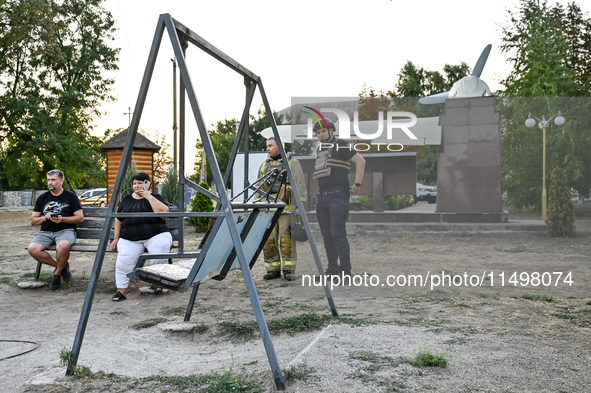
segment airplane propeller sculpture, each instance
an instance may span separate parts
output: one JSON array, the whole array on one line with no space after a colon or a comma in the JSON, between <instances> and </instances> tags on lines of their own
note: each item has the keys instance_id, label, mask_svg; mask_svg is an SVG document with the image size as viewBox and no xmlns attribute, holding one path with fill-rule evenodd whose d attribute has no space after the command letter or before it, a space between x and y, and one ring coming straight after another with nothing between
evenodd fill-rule
<instances>
[{"instance_id":1,"label":"airplane propeller sculpture","mask_svg":"<svg viewBox=\"0 0 591 393\"><path fill-rule=\"evenodd\" d=\"M465 77L455 83L449 92L445 92L432 95L419 99L419 103L427 105L443 103L446 99L451 98L477 97L482 96L487 96L491 95L490 89L486 83L479 78L481 74L490 52L492 46L490 44L485 47L476 64L471 75Z\"/></svg>"}]
</instances>

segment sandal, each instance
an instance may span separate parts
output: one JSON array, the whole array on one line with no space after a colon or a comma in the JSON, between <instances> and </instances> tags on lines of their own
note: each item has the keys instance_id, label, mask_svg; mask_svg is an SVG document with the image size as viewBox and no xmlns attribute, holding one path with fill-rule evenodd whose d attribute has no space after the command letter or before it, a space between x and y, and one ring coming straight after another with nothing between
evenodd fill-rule
<instances>
[{"instance_id":1,"label":"sandal","mask_svg":"<svg viewBox=\"0 0 591 393\"><path fill-rule=\"evenodd\" d=\"M127 299L126 296L121 293L122 292L117 291L115 295L112 298L113 301L122 301Z\"/></svg>"},{"instance_id":2,"label":"sandal","mask_svg":"<svg viewBox=\"0 0 591 393\"><path fill-rule=\"evenodd\" d=\"M153 284L148 288L156 292L163 292L163 287L155 285L156 284Z\"/></svg>"}]
</instances>

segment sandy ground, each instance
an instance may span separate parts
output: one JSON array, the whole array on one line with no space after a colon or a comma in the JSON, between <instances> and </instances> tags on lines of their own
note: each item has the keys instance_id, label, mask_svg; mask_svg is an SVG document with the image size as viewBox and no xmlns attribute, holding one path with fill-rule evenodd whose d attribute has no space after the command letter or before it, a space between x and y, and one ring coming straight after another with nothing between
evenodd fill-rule
<instances>
[{"instance_id":1,"label":"sandy ground","mask_svg":"<svg viewBox=\"0 0 591 393\"><path fill-rule=\"evenodd\" d=\"M350 235L353 270L361 284L365 274L368 285L336 286L332 292L338 312L349 319L345 324L335 319L322 328L297 334L278 333L271 336L282 370L298 365L309 369L308 377L289 381L288 391L301 392L426 392L591 392L591 215L587 206L579 207L576 238L552 239L541 233L355 233ZM171 314L171 309L188 305L189 293L172 292L161 295L143 295L135 288L121 304L110 301L114 287L114 254L107 255L101 274L101 282L94 301L78 364L99 371L131 377L122 381L110 379L78 380L64 376L65 368L60 365L60 351L72 347L95 255L75 252L70 258L74 279L61 290L51 291L46 287L27 291L15 286L34 271L35 263L24 250L35 229L28 225L29 212L1 212L0 217L0 289L1 309L0 359L34 348L33 344L5 340L33 341L40 346L30 353L0 361L0 392L44 391L101 392L122 391L164 391L141 383L140 377L206 374L211 371L253 373L266 391L273 391L273 379L260 335L244 339L223 335L223 322L254 322L254 313L240 272L233 272L226 281L202 283L191 322L183 324L181 316ZM316 273L309 246L299 244L298 282L263 281L264 267L260 261L252 270L267 320L272 320L306 314L331 315L322 288L302 284L301 275ZM417 368L407 362L422 350L444 355L449 360L446 368ZM135 331L131 326L152 318L163 318L160 324ZM190 245L196 244L199 238L189 229ZM400 284L393 287L385 284L389 275ZM422 276L424 283L416 282L409 275ZM322 241L317 237L319 250L324 261ZM183 325L182 333L170 331ZM436 285L443 275L445 285ZM191 331L187 327L204 327Z\"/></svg>"}]
</instances>

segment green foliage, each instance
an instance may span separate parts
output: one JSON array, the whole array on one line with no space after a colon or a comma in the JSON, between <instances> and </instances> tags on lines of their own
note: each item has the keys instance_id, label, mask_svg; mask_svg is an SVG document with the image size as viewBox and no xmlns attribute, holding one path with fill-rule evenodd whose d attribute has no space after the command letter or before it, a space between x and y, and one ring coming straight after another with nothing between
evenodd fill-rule
<instances>
[{"instance_id":1,"label":"green foliage","mask_svg":"<svg viewBox=\"0 0 591 393\"><path fill-rule=\"evenodd\" d=\"M101 139L90 134L94 116L100 116L100 103L111 98L109 92L114 80L103 77L105 71L116 70L119 50L110 47L108 41L113 41L114 23L110 13L100 6L101 0L66 0L58 2L4 0L0 6L0 67L0 143L3 180L10 187L43 189L47 170L58 168L63 170L70 187L79 188L103 178L105 158L99 149Z\"/></svg>"},{"instance_id":2,"label":"green foliage","mask_svg":"<svg viewBox=\"0 0 591 393\"><path fill-rule=\"evenodd\" d=\"M581 49L591 47L591 20L582 14L579 7L572 3L565 10L559 5L549 9L546 1L521 0L517 12L509 12L509 24L503 28L501 50L509 55L509 62L513 67L511 74L502 82L505 86L500 107L503 119L502 150L504 181L508 204L518 209L532 207L541 210L542 136L537 127L530 129L523 125L530 112L533 116L549 118L561 111L567 122L559 128L551 124L547 131L547 169L561 167L565 169L571 188L584 195L590 194L591 184L591 141L588 137L588 125L591 120L591 100L583 98L570 98L574 96L589 96L589 88L585 85L591 71L588 66L591 56L588 50ZM550 184L551 179L547 178L545 183Z\"/></svg>"},{"instance_id":3,"label":"green foliage","mask_svg":"<svg viewBox=\"0 0 591 393\"><path fill-rule=\"evenodd\" d=\"M92 377L93 374L89 367L77 365L72 368L72 375L76 378L80 379L81 378L87 378ZM69 366L72 362L72 351L64 348L60 352L60 366Z\"/></svg>"},{"instance_id":4,"label":"green foliage","mask_svg":"<svg viewBox=\"0 0 591 393\"><path fill-rule=\"evenodd\" d=\"M118 202L121 202L122 198L128 194L133 192L133 182L132 178L137 172L137 167L135 163L136 162L132 162L128 168L128 169L125 175L122 187L121 194L120 198L119 198Z\"/></svg>"},{"instance_id":5,"label":"green foliage","mask_svg":"<svg viewBox=\"0 0 591 393\"><path fill-rule=\"evenodd\" d=\"M290 367L284 371L286 377L286 381L290 382L301 381L307 381L314 380L318 379L318 377L315 369L305 363L301 363Z\"/></svg>"},{"instance_id":6,"label":"green foliage","mask_svg":"<svg viewBox=\"0 0 591 393\"><path fill-rule=\"evenodd\" d=\"M130 329L135 330L139 330L151 327L164 322L167 322L167 319L163 318L151 318L134 324L134 325L130 326Z\"/></svg>"},{"instance_id":7,"label":"green foliage","mask_svg":"<svg viewBox=\"0 0 591 393\"><path fill-rule=\"evenodd\" d=\"M431 353L429 349L426 346L421 348L419 352L413 360L412 365L416 367L437 367L446 368L448 363L448 355L436 355Z\"/></svg>"},{"instance_id":8,"label":"green foliage","mask_svg":"<svg viewBox=\"0 0 591 393\"><path fill-rule=\"evenodd\" d=\"M209 212L213 211L213 200L198 191L191 200L191 212ZM191 223L197 232L203 233L207 231L209 222L211 218L207 217L191 217L190 219ZM208 184L202 181L199 185L205 189L209 190Z\"/></svg>"},{"instance_id":9,"label":"green foliage","mask_svg":"<svg viewBox=\"0 0 591 393\"><path fill-rule=\"evenodd\" d=\"M415 97L419 98L428 95L449 91L455 82L469 74L469 67L464 61L457 65L445 64L443 69L445 76L437 71L425 70L424 68L415 66L411 61L407 61L398 74L398 80L394 89L387 93L393 97Z\"/></svg>"},{"instance_id":10,"label":"green foliage","mask_svg":"<svg viewBox=\"0 0 591 393\"><path fill-rule=\"evenodd\" d=\"M390 211L402 209L413 205L414 203L412 196L408 195L389 195L384 197L384 210ZM362 195L357 197L357 200L362 203L361 210L372 211L373 209L373 197L370 195Z\"/></svg>"},{"instance_id":11,"label":"green foliage","mask_svg":"<svg viewBox=\"0 0 591 393\"><path fill-rule=\"evenodd\" d=\"M162 375L145 377L141 379L142 386L148 383L153 383L154 387L161 391L188 392L216 393L235 392L258 393L263 391L255 374L247 374L243 372L235 373L231 370L223 373L219 373L215 371L201 375L177 376L166 376Z\"/></svg>"},{"instance_id":12,"label":"green foliage","mask_svg":"<svg viewBox=\"0 0 591 393\"><path fill-rule=\"evenodd\" d=\"M162 186L161 194L165 201L172 205L177 205L179 196L178 197L179 188L178 177L176 169L172 164L167 172L166 178Z\"/></svg>"},{"instance_id":13,"label":"green foliage","mask_svg":"<svg viewBox=\"0 0 591 393\"><path fill-rule=\"evenodd\" d=\"M520 298L533 301L553 302L554 301L553 297L549 297L546 295L535 295L525 294L520 297Z\"/></svg>"},{"instance_id":14,"label":"green foliage","mask_svg":"<svg viewBox=\"0 0 591 393\"><path fill-rule=\"evenodd\" d=\"M357 319L352 317L342 316L338 318L323 314L307 313L290 317L267 320L268 329L271 334L277 334L286 333L292 335L301 332L319 330L331 323L335 323L348 324L354 326L365 326L372 323L366 319ZM224 321L219 323L219 334L227 336L234 340L249 340L254 338L255 334L258 330L258 324L254 321L237 322L235 321Z\"/></svg>"},{"instance_id":15,"label":"green foliage","mask_svg":"<svg viewBox=\"0 0 591 393\"><path fill-rule=\"evenodd\" d=\"M443 72L427 70L414 64L409 60L403 67L397 75L397 81L394 88L387 92L380 91L376 92L373 88L363 84L362 90L359 94L359 120L377 120L377 114L381 111L408 111L414 113L419 117L429 117L438 116L444 104L432 105L422 105L418 103L419 98L432 94L449 91L453 84L465 76L469 74L469 66L463 62L457 65L444 64ZM426 184L435 184L437 180L438 146L405 146L402 152L417 152L417 181Z\"/></svg>"},{"instance_id":16,"label":"green foliage","mask_svg":"<svg viewBox=\"0 0 591 393\"><path fill-rule=\"evenodd\" d=\"M546 222L549 236L558 237L572 237L575 233L575 225L574 227L575 217L574 206L571 200L571 193L570 189L567 185L567 181L564 169L560 168L555 168L552 172L552 182L549 194L549 201L548 216Z\"/></svg>"},{"instance_id":17,"label":"green foliage","mask_svg":"<svg viewBox=\"0 0 591 393\"><path fill-rule=\"evenodd\" d=\"M168 316L172 315L179 316L184 316L186 312L186 307L184 306L179 306L175 307L168 307L163 310L163 315L167 315Z\"/></svg>"},{"instance_id":18,"label":"green foliage","mask_svg":"<svg viewBox=\"0 0 591 393\"><path fill-rule=\"evenodd\" d=\"M573 71L564 61L569 48L560 29L560 23L554 18L546 1L530 0L521 0L518 12L509 12L510 23L502 28L500 49L509 55L508 62L513 65L513 69L509 76L502 82L505 87L503 95L509 97L551 97L576 95Z\"/></svg>"},{"instance_id":19,"label":"green foliage","mask_svg":"<svg viewBox=\"0 0 591 393\"><path fill-rule=\"evenodd\" d=\"M162 148L153 154L153 171L152 180L155 185L165 182L168 174L170 170L171 164L174 165L173 158L170 156L171 152L171 146L167 141L165 135L156 130L155 132L146 134L146 136L156 144ZM174 205L177 204L175 199Z\"/></svg>"},{"instance_id":20,"label":"green foliage","mask_svg":"<svg viewBox=\"0 0 591 393\"><path fill-rule=\"evenodd\" d=\"M214 124L212 124L213 129L208 131L211 142L217 163L223 177L226 171L234 143L236 138L238 119L234 118L235 119L225 119ZM203 142L200 138L196 143L196 148L199 153L195 163L195 173L202 173L202 161L204 149ZM212 157L206 157L207 179L213 179L211 168L211 163Z\"/></svg>"},{"instance_id":21,"label":"green foliage","mask_svg":"<svg viewBox=\"0 0 591 393\"><path fill-rule=\"evenodd\" d=\"M236 141L237 131L239 120L235 118L231 119L225 119L212 125L213 129L208 131L212 146L215 153L215 157L220 169L222 178L226 172L233 147ZM266 151L266 139L260 135L261 131L270 126L270 122L265 110L262 107L257 110L258 117L251 117L251 122L249 125L249 152ZM196 159L194 169L196 176L192 178L196 181L198 174L202 173L203 151L203 141L199 138L196 143L196 148L199 153ZM206 161L207 173L207 178L210 182L213 179L209 162L212 158L208 156ZM273 116L277 125L282 123L283 117L274 113ZM244 137L239 141L239 151L244 151Z\"/></svg>"},{"instance_id":22,"label":"green foliage","mask_svg":"<svg viewBox=\"0 0 591 393\"><path fill-rule=\"evenodd\" d=\"M432 185L437 184L438 158L439 146L435 145L425 145L424 148L424 159L417 160L417 182L427 185Z\"/></svg>"}]
</instances>

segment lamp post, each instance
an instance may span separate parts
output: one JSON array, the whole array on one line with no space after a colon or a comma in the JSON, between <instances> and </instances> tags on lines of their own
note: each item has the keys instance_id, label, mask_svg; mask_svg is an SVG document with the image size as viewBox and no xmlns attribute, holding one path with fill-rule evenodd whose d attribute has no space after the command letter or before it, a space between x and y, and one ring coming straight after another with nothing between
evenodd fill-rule
<instances>
[{"instance_id":1,"label":"lamp post","mask_svg":"<svg viewBox=\"0 0 591 393\"><path fill-rule=\"evenodd\" d=\"M546 120L544 116L540 119L534 116L530 113L528 118L525 122L526 126L531 128L536 125L536 120L538 121L538 125L543 131L543 177L542 200L542 219L546 221L547 205L546 178L546 130L549 125L551 120L554 119L554 123L558 126L565 124L565 119L559 110L558 114L553 116L547 120Z\"/></svg>"}]
</instances>

